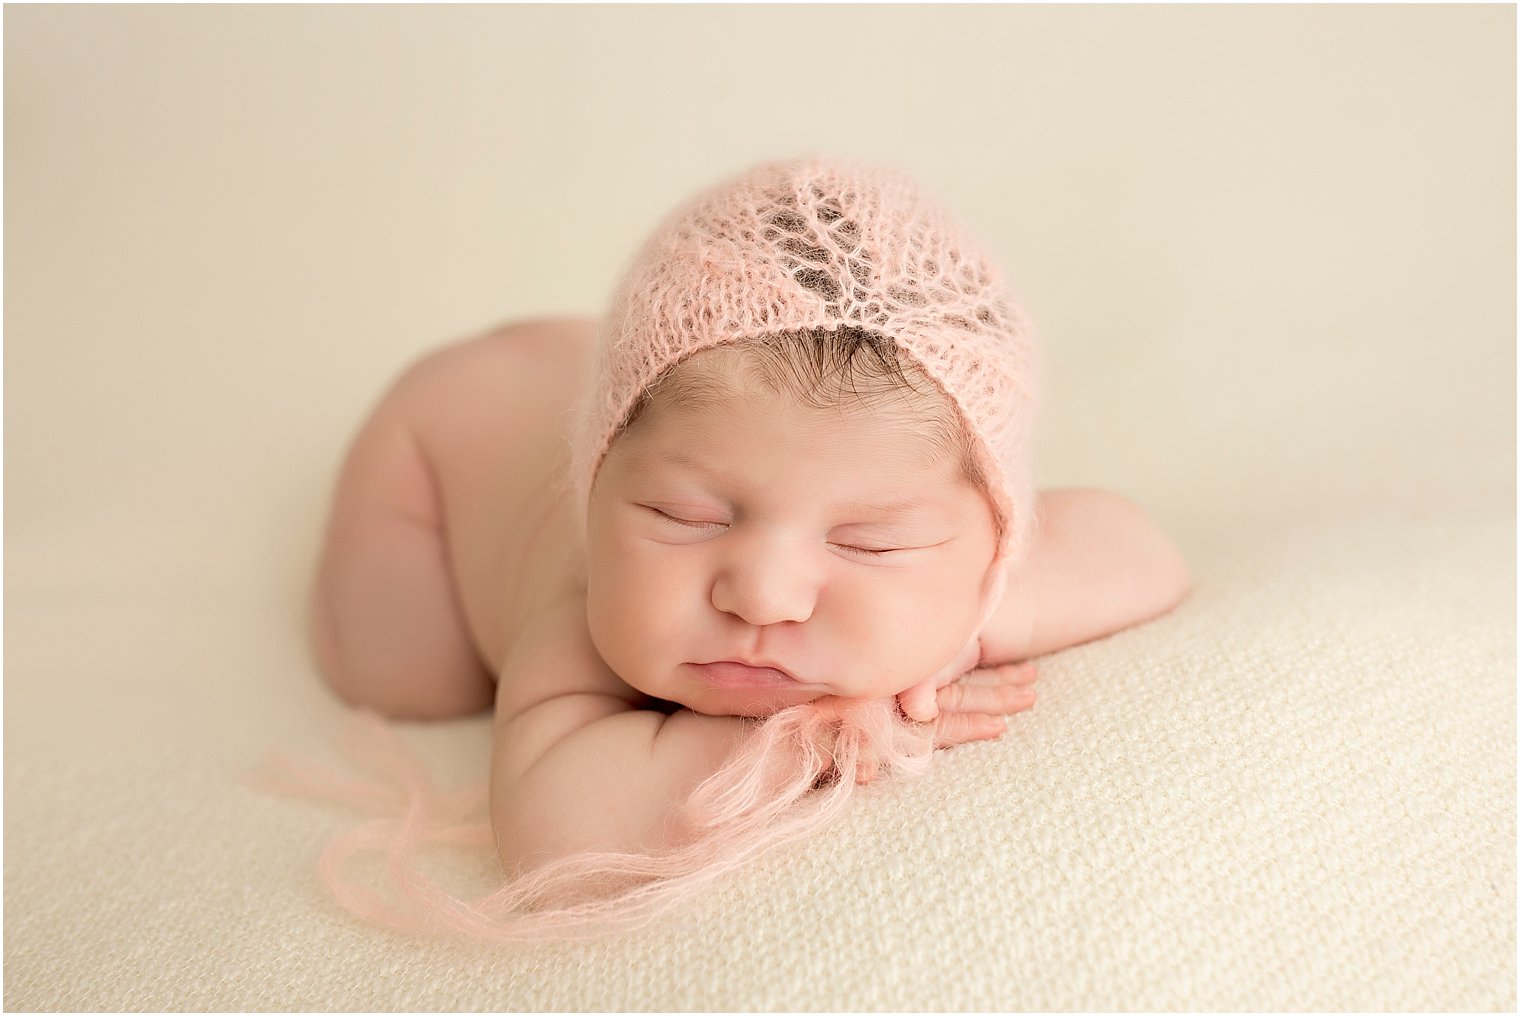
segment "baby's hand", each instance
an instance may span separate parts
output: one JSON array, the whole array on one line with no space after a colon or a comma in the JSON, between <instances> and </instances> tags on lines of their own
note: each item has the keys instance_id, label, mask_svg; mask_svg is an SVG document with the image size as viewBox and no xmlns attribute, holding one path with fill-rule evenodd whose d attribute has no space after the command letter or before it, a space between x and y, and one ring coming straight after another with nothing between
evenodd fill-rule
<instances>
[{"instance_id":1,"label":"baby's hand","mask_svg":"<svg viewBox=\"0 0 1520 1016\"><path fill-rule=\"evenodd\" d=\"M923 722L941 719L944 711L973 714L972 719L984 731L990 729L990 720L1032 707L1035 663L1028 659L1021 663L992 666L978 666L982 659L982 646L978 636L972 639L957 657L930 678L901 692L897 697L900 710L908 719ZM944 732L954 739L949 744L997 736L1004 727L999 720L997 732L980 734L968 731L963 718L948 724ZM996 689L1027 689L1027 695L1004 691L1000 697ZM1002 704L1006 699L1012 704L1005 708ZM991 693L980 689L993 688ZM948 690L959 686L962 690ZM968 684L972 690L964 690Z\"/></svg>"},{"instance_id":2,"label":"baby's hand","mask_svg":"<svg viewBox=\"0 0 1520 1016\"><path fill-rule=\"evenodd\" d=\"M1033 683L1037 676L1037 664L1032 659L1018 663L976 668L955 681L940 687L936 692L935 748L946 748L971 741L997 738L1006 731L1005 716L1031 708L1037 699Z\"/></svg>"},{"instance_id":3,"label":"baby's hand","mask_svg":"<svg viewBox=\"0 0 1520 1016\"><path fill-rule=\"evenodd\" d=\"M938 687L934 699L935 749L942 749L977 740L997 739L1006 731L1006 722L1003 717L1031 708L1036 698L1033 682L1037 676L1037 664L1032 659L1018 663L975 668ZM857 771L857 783L871 783L878 775L879 765L873 757L863 757ZM901 706L903 697L918 689L911 689L898 697ZM903 713L911 719L917 719L903 706Z\"/></svg>"},{"instance_id":4,"label":"baby's hand","mask_svg":"<svg viewBox=\"0 0 1520 1016\"><path fill-rule=\"evenodd\" d=\"M932 676L898 694L897 701L901 713L909 719L920 722L929 722L939 716L938 694L944 687L960 679L976 668L981 659L982 651L979 637L973 637L956 657Z\"/></svg>"}]
</instances>

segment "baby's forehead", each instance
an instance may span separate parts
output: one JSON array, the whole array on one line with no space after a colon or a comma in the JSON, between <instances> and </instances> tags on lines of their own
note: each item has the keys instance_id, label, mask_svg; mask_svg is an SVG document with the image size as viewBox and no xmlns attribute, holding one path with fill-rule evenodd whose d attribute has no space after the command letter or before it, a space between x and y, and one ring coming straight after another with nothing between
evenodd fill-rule
<instances>
[{"instance_id":1,"label":"baby's forehead","mask_svg":"<svg viewBox=\"0 0 1520 1016\"><path fill-rule=\"evenodd\" d=\"M610 445L672 446L695 434L713 438L739 426L752 433L801 434L805 439L798 452L812 461L825 456L828 448L846 448L879 461L926 467L937 473L949 468L977 487L983 484L964 422L954 402L923 368L886 338L852 330L833 333L779 333L702 349L666 369L637 397Z\"/></svg>"},{"instance_id":2,"label":"baby's forehead","mask_svg":"<svg viewBox=\"0 0 1520 1016\"><path fill-rule=\"evenodd\" d=\"M849 373L803 371L783 356L766 356L758 344L735 343L712 347L691 355L666 371L648 392L650 403L678 410L719 413L737 399L755 397L791 396L806 405L874 415L908 424L942 417L947 406L942 397L917 387Z\"/></svg>"},{"instance_id":3,"label":"baby's forehead","mask_svg":"<svg viewBox=\"0 0 1520 1016\"><path fill-rule=\"evenodd\" d=\"M864 477L882 469L896 473L924 469L936 476L950 472L954 460L943 426L937 426L932 414L906 400L900 393L879 393L839 399L808 400L754 376L731 360L698 365L697 369L672 374L652 396L639 424L629 429L633 445L658 461L690 464L690 459L732 457L740 462L758 443L768 446L781 442L801 456L815 460L838 458L839 468Z\"/></svg>"}]
</instances>

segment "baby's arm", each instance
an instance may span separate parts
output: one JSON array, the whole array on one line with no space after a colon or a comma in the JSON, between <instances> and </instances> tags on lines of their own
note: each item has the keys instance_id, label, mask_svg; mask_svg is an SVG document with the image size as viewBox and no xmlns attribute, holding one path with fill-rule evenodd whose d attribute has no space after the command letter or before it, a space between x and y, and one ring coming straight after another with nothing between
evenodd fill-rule
<instances>
[{"instance_id":1,"label":"baby's arm","mask_svg":"<svg viewBox=\"0 0 1520 1016\"><path fill-rule=\"evenodd\" d=\"M681 843L684 830L674 822L680 808L703 780L719 770L758 722L737 717L706 716L683 708L669 715L646 709L616 708L560 737L522 773L493 772L492 814L500 858L513 871L525 871L580 851L659 852ZM536 720L563 728L574 723L541 710ZM548 711L565 699L538 708ZM597 708L581 706L584 716Z\"/></svg>"},{"instance_id":2,"label":"baby's arm","mask_svg":"<svg viewBox=\"0 0 1520 1016\"><path fill-rule=\"evenodd\" d=\"M491 774L490 810L500 859L510 871L525 872L563 857L587 851L657 852L680 843L689 832L676 823L681 807L705 779L720 770L762 722L754 719L705 715L645 697L616 677L597 654L584 627L584 605L575 604L539 619L517 643L503 667L498 691ZM936 748L992 736L951 707L935 722ZM875 767L866 761L857 777L863 783L875 777ZM1010 683L1026 683L1032 672Z\"/></svg>"},{"instance_id":3,"label":"baby's arm","mask_svg":"<svg viewBox=\"0 0 1520 1016\"><path fill-rule=\"evenodd\" d=\"M1191 586L1188 568L1176 546L1132 501L1112 492L1095 489L1057 489L1039 494L1038 529L1025 562L1010 574L1003 602L981 636L983 666L1028 659L1105 636L1163 614L1181 602Z\"/></svg>"},{"instance_id":4,"label":"baby's arm","mask_svg":"<svg viewBox=\"0 0 1520 1016\"><path fill-rule=\"evenodd\" d=\"M1187 566L1174 544L1134 503L1112 492L1094 489L1056 489L1039 493L1038 526L1025 561L1011 573L1002 603L980 636L977 669L954 668L933 680L906 690L899 698L904 712L917 720L947 719L947 710L957 711L964 726L994 737L999 725L987 722L1011 711L1011 700L1026 709L1032 702L1031 673L1014 671L1005 666L1108 635L1167 612L1185 596L1191 584Z\"/></svg>"},{"instance_id":5,"label":"baby's arm","mask_svg":"<svg viewBox=\"0 0 1520 1016\"><path fill-rule=\"evenodd\" d=\"M516 644L502 668L498 690L492 759L490 809L500 857L509 870L526 871L563 856L589 850L626 851L658 850L676 842L682 832L670 819L701 782L720 768L755 721L738 718L705 716L683 709L667 715L657 702L629 687L607 668L592 644L584 623L584 603L577 602L539 618Z\"/></svg>"}]
</instances>

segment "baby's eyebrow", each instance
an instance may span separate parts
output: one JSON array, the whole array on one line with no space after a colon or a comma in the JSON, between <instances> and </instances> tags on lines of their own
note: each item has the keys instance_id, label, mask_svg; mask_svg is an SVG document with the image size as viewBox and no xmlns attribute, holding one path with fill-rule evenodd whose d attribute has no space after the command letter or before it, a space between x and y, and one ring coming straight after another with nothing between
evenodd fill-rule
<instances>
[{"instance_id":1,"label":"baby's eyebrow","mask_svg":"<svg viewBox=\"0 0 1520 1016\"><path fill-rule=\"evenodd\" d=\"M836 506L840 512L850 515L883 516L895 521L937 507L937 502L923 497L914 497L886 502L849 502Z\"/></svg>"},{"instance_id":2,"label":"baby's eyebrow","mask_svg":"<svg viewBox=\"0 0 1520 1016\"><path fill-rule=\"evenodd\" d=\"M922 495L886 501L853 501L836 504L833 510L844 515L874 518L885 518L891 521L899 521L926 511L943 510L946 506L939 499ZM743 471L731 471L702 462L679 450L667 450L659 455L657 461L664 464L687 468L719 480L724 480L743 477Z\"/></svg>"},{"instance_id":3,"label":"baby's eyebrow","mask_svg":"<svg viewBox=\"0 0 1520 1016\"><path fill-rule=\"evenodd\" d=\"M654 463L690 469L716 479L726 480L741 476L740 472L713 467L690 456L679 450L667 450L658 454Z\"/></svg>"}]
</instances>

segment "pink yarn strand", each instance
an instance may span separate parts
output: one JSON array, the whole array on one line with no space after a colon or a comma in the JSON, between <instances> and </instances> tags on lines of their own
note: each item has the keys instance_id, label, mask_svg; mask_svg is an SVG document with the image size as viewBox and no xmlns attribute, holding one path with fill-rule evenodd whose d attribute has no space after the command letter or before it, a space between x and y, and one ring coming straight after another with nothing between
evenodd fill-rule
<instances>
[{"instance_id":1,"label":"pink yarn strand","mask_svg":"<svg viewBox=\"0 0 1520 1016\"><path fill-rule=\"evenodd\" d=\"M428 846L446 846L475 851L486 861L495 848L484 783L450 794L436 794L419 760L389 726L371 713L356 713L339 740L350 759L378 778L373 781L348 779L317 766L278 757L260 783L270 789L348 803L382 815L334 838L317 864L321 879L341 907L370 923L405 932L447 932L496 941L590 938L644 927L719 878L777 848L807 836L836 820L851 800L864 766L880 764L889 772L918 775L931 763L932 736L928 727L903 720L892 701L823 699L769 716L728 763L699 786L682 809L690 836L682 845L661 853L589 852L568 856L512 879L477 901L465 900L444 889L417 863ZM357 882L350 868L359 855L378 854L388 881L389 896Z\"/></svg>"}]
</instances>

